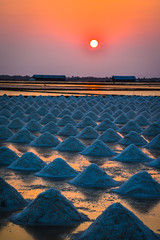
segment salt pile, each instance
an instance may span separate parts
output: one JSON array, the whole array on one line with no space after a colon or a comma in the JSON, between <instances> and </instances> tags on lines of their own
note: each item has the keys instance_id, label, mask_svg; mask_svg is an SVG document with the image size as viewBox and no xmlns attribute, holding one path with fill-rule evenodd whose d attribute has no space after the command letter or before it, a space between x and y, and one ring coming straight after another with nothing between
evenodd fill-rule
<instances>
[{"instance_id":1,"label":"salt pile","mask_svg":"<svg viewBox=\"0 0 160 240\"><path fill-rule=\"evenodd\" d=\"M85 119L85 117L89 117L95 121L99 118L97 116L94 112L90 111L86 113L84 117Z\"/></svg>"},{"instance_id":2,"label":"salt pile","mask_svg":"<svg viewBox=\"0 0 160 240\"><path fill-rule=\"evenodd\" d=\"M75 177L78 173L67 163L61 158L56 158L41 170L41 171L35 174L38 176L52 178L71 178Z\"/></svg>"},{"instance_id":3,"label":"salt pile","mask_svg":"<svg viewBox=\"0 0 160 240\"><path fill-rule=\"evenodd\" d=\"M37 111L39 115L44 116L48 113L48 112L47 108L42 105L43 106L39 107Z\"/></svg>"},{"instance_id":4,"label":"salt pile","mask_svg":"<svg viewBox=\"0 0 160 240\"><path fill-rule=\"evenodd\" d=\"M155 136L159 134L160 134L160 125L158 123L154 123L152 124L147 128L144 130L142 134L148 136Z\"/></svg>"},{"instance_id":5,"label":"salt pile","mask_svg":"<svg viewBox=\"0 0 160 240\"><path fill-rule=\"evenodd\" d=\"M113 159L117 161L126 162L143 162L153 160L153 159L148 156L141 151L136 145L132 144L131 144L127 147L120 153L115 157Z\"/></svg>"},{"instance_id":6,"label":"salt pile","mask_svg":"<svg viewBox=\"0 0 160 240\"><path fill-rule=\"evenodd\" d=\"M57 119L53 114L49 113L43 117L40 121L40 124L46 124L51 121L55 123L57 122Z\"/></svg>"},{"instance_id":7,"label":"salt pile","mask_svg":"<svg viewBox=\"0 0 160 240\"><path fill-rule=\"evenodd\" d=\"M60 118L61 118L66 115L70 115L69 116L73 113L68 109L64 109L58 116Z\"/></svg>"},{"instance_id":8,"label":"salt pile","mask_svg":"<svg viewBox=\"0 0 160 240\"><path fill-rule=\"evenodd\" d=\"M111 120L107 119L106 119L102 121L95 129L99 131L104 131L110 128L111 128L117 131L118 130L120 129L115 125L117 124L114 124Z\"/></svg>"},{"instance_id":9,"label":"salt pile","mask_svg":"<svg viewBox=\"0 0 160 240\"><path fill-rule=\"evenodd\" d=\"M10 110L9 112L8 110L4 108L4 109L0 111L0 116L4 116L8 118L11 116Z\"/></svg>"},{"instance_id":10,"label":"salt pile","mask_svg":"<svg viewBox=\"0 0 160 240\"><path fill-rule=\"evenodd\" d=\"M136 113L132 110L131 110L128 112L127 113L128 118L133 119L136 117Z\"/></svg>"},{"instance_id":11,"label":"salt pile","mask_svg":"<svg viewBox=\"0 0 160 240\"><path fill-rule=\"evenodd\" d=\"M9 124L9 122L8 118L4 116L0 116L0 125L5 125Z\"/></svg>"},{"instance_id":12,"label":"salt pile","mask_svg":"<svg viewBox=\"0 0 160 240\"><path fill-rule=\"evenodd\" d=\"M151 149L160 149L160 134L157 135L157 136L152 139L149 143L147 143L145 147Z\"/></svg>"},{"instance_id":13,"label":"salt pile","mask_svg":"<svg viewBox=\"0 0 160 240\"><path fill-rule=\"evenodd\" d=\"M52 188L48 190L39 194L34 201L23 210L19 213L14 216L13 215L12 221L17 224L22 225L26 225L33 226L37 225L58 226L74 226L84 221L88 220L88 218L86 217L77 210L72 203L61 194L58 190Z\"/></svg>"},{"instance_id":14,"label":"salt pile","mask_svg":"<svg viewBox=\"0 0 160 240\"><path fill-rule=\"evenodd\" d=\"M74 112L73 111L72 118L75 119L79 120L83 118L84 114L79 110L78 110Z\"/></svg>"},{"instance_id":15,"label":"salt pile","mask_svg":"<svg viewBox=\"0 0 160 240\"><path fill-rule=\"evenodd\" d=\"M98 133L93 127L89 126L85 127L77 136L78 138L83 139L94 139L98 138L99 134Z\"/></svg>"},{"instance_id":16,"label":"salt pile","mask_svg":"<svg viewBox=\"0 0 160 240\"><path fill-rule=\"evenodd\" d=\"M53 107L50 111L51 113L57 117L59 115L60 111L57 107Z\"/></svg>"},{"instance_id":17,"label":"salt pile","mask_svg":"<svg viewBox=\"0 0 160 240\"><path fill-rule=\"evenodd\" d=\"M73 118L68 115L63 116L57 123L59 126L64 126L68 124L69 123L72 125L76 125L76 123L73 119Z\"/></svg>"},{"instance_id":18,"label":"salt pile","mask_svg":"<svg viewBox=\"0 0 160 240\"><path fill-rule=\"evenodd\" d=\"M115 155L115 152L108 147L105 143L100 140L95 140L92 144L85 149L81 154L89 156L111 156Z\"/></svg>"},{"instance_id":19,"label":"salt pile","mask_svg":"<svg viewBox=\"0 0 160 240\"><path fill-rule=\"evenodd\" d=\"M35 140L30 143L31 146L44 147L56 147L60 142L55 136L48 132L46 132L36 138L35 139Z\"/></svg>"},{"instance_id":20,"label":"salt pile","mask_svg":"<svg viewBox=\"0 0 160 240\"><path fill-rule=\"evenodd\" d=\"M90 126L94 128L96 126L97 126L96 122L94 121L89 117L85 117L84 119L77 124L77 128L84 128L88 126Z\"/></svg>"},{"instance_id":21,"label":"salt pile","mask_svg":"<svg viewBox=\"0 0 160 240\"><path fill-rule=\"evenodd\" d=\"M38 120L36 121L40 121L41 117L37 112L31 112L31 114L30 112L28 116L26 116L25 121L27 122L33 119Z\"/></svg>"},{"instance_id":22,"label":"salt pile","mask_svg":"<svg viewBox=\"0 0 160 240\"><path fill-rule=\"evenodd\" d=\"M24 207L27 205L27 202L16 189L7 183L4 179L0 177L0 212L2 212L15 211Z\"/></svg>"},{"instance_id":23,"label":"salt pile","mask_svg":"<svg viewBox=\"0 0 160 240\"><path fill-rule=\"evenodd\" d=\"M125 113L123 113L115 119L114 123L119 124L126 124L129 120L129 119Z\"/></svg>"},{"instance_id":24,"label":"salt pile","mask_svg":"<svg viewBox=\"0 0 160 240\"><path fill-rule=\"evenodd\" d=\"M76 136L79 132L75 126L73 126L69 123L61 129L57 134L57 135L62 136Z\"/></svg>"},{"instance_id":25,"label":"salt pile","mask_svg":"<svg viewBox=\"0 0 160 240\"><path fill-rule=\"evenodd\" d=\"M57 125L56 123L52 122L48 122L46 125L41 128L40 132L44 133L45 132L51 132L49 133L53 134L57 133L60 129Z\"/></svg>"},{"instance_id":26,"label":"salt pile","mask_svg":"<svg viewBox=\"0 0 160 240\"><path fill-rule=\"evenodd\" d=\"M91 163L87 168L82 171L84 172L79 173L75 178L69 181L69 183L75 185L83 187L94 188L105 188L117 186L120 184L107 174L106 173L104 170L99 167L95 163Z\"/></svg>"},{"instance_id":27,"label":"salt pile","mask_svg":"<svg viewBox=\"0 0 160 240\"><path fill-rule=\"evenodd\" d=\"M106 142L110 142L108 143L113 142L117 142L121 139L123 138L113 129L110 128L108 129L104 132L103 133L98 139L106 143Z\"/></svg>"},{"instance_id":28,"label":"salt pile","mask_svg":"<svg viewBox=\"0 0 160 240\"><path fill-rule=\"evenodd\" d=\"M160 157L150 162L146 163L147 166L155 167L156 168L160 168Z\"/></svg>"},{"instance_id":29,"label":"salt pile","mask_svg":"<svg viewBox=\"0 0 160 240\"><path fill-rule=\"evenodd\" d=\"M139 133L141 133L143 130L135 121L131 120L125 124L120 130L121 133L129 133L131 131L135 131Z\"/></svg>"},{"instance_id":30,"label":"salt pile","mask_svg":"<svg viewBox=\"0 0 160 240\"><path fill-rule=\"evenodd\" d=\"M6 165L6 166L11 164L13 162L18 158L18 156L15 152L8 148L4 146L0 147L0 165Z\"/></svg>"},{"instance_id":31,"label":"salt pile","mask_svg":"<svg viewBox=\"0 0 160 240\"><path fill-rule=\"evenodd\" d=\"M150 123L146 117L142 115L140 115L135 118L135 122L141 126L145 126L150 125Z\"/></svg>"},{"instance_id":32,"label":"salt pile","mask_svg":"<svg viewBox=\"0 0 160 240\"><path fill-rule=\"evenodd\" d=\"M31 120L23 127L29 130L30 131L40 131L41 127L40 123L36 120L34 119L32 120Z\"/></svg>"},{"instance_id":33,"label":"salt pile","mask_svg":"<svg viewBox=\"0 0 160 240\"><path fill-rule=\"evenodd\" d=\"M22 120L23 120L27 117L26 116L22 110L19 110L17 111L9 117L11 118L9 119L13 119L18 118Z\"/></svg>"},{"instance_id":34,"label":"salt pile","mask_svg":"<svg viewBox=\"0 0 160 240\"><path fill-rule=\"evenodd\" d=\"M160 198L160 184L155 180L152 177L149 173L145 171L141 171L141 172L135 174L128 180L119 187L120 188L113 189L113 192L131 197L138 198Z\"/></svg>"},{"instance_id":35,"label":"salt pile","mask_svg":"<svg viewBox=\"0 0 160 240\"><path fill-rule=\"evenodd\" d=\"M85 149L85 145L81 143L78 139L72 136L70 136L70 137L66 139L62 142L60 143L56 149L56 150L63 151L78 152L80 152L84 150Z\"/></svg>"},{"instance_id":36,"label":"salt pile","mask_svg":"<svg viewBox=\"0 0 160 240\"><path fill-rule=\"evenodd\" d=\"M7 126L8 128L15 129L20 129L24 126L24 122L20 119L18 118L16 118L12 120Z\"/></svg>"},{"instance_id":37,"label":"salt pile","mask_svg":"<svg viewBox=\"0 0 160 240\"><path fill-rule=\"evenodd\" d=\"M101 114L100 118L97 120L101 122L102 121L106 119L108 119L112 121L113 121L113 118L110 114L105 112L106 113Z\"/></svg>"},{"instance_id":38,"label":"salt pile","mask_svg":"<svg viewBox=\"0 0 160 240\"><path fill-rule=\"evenodd\" d=\"M78 238L75 239L79 240L143 240L157 240L160 238L154 232L145 225L143 223L137 216L122 205L119 203L114 203L111 205L99 216L97 218L89 227L89 228L82 233Z\"/></svg>"},{"instance_id":39,"label":"salt pile","mask_svg":"<svg viewBox=\"0 0 160 240\"><path fill-rule=\"evenodd\" d=\"M42 168L46 166L46 163L43 161L37 156L33 153L31 152L27 152L25 153L20 157L18 159L11 163L8 168L11 169L27 171L38 171L42 169Z\"/></svg>"},{"instance_id":40,"label":"salt pile","mask_svg":"<svg viewBox=\"0 0 160 240\"><path fill-rule=\"evenodd\" d=\"M13 133L7 128L9 127L3 126L5 125L0 125L0 139L7 139L13 135Z\"/></svg>"},{"instance_id":41,"label":"salt pile","mask_svg":"<svg viewBox=\"0 0 160 240\"><path fill-rule=\"evenodd\" d=\"M26 129L23 129L21 130L12 136L7 140L8 142L21 143L29 143L35 139L35 136Z\"/></svg>"},{"instance_id":42,"label":"salt pile","mask_svg":"<svg viewBox=\"0 0 160 240\"><path fill-rule=\"evenodd\" d=\"M123 136L125 137L123 138L119 141L120 144L127 145L133 144L141 146L141 145L145 145L147 142L145 139L136 132L134 131L130 131L127 135Z\"/></svg>"}]
</instances>

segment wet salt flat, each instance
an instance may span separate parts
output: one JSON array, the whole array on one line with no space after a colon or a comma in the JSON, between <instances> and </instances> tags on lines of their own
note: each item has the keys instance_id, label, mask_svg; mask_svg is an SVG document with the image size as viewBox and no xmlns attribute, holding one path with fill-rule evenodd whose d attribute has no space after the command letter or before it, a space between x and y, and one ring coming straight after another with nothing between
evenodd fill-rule
<instances>
[{"instance_id":1,"label":"wet salt flat","mask_svg":"<svg viewBox=\"0 0 160 240\"><path fill-rule=\"evenodd\" d=\"M68 98L62 97L30 97L24 98L23 96L13 97L2 96L0 99L1 103L0 112L0 126L11 131L11 134L6 134L6 130L2 133L0 146L4 146L12 150L20 157L27 152L32 152L47 164L57 158L61 158L73 168L77 173L82 173L91 163L95 163L116 181L122 184L135 174L145 170L160 184L160 169L147 165L153 160L160 157L159 139L154 141L151 148L147 146L146 142L149 143L153 139L157 138L160 133L159 113L160 97L113 96L101 97L80 97L76 98L72 96ZM72 202L79 212L86 215L90 219L71 227L54 227L48 226L42 227L33 227L17 225L10 220L12 214L4 213L0 215L0 239L24 239L28 240L63 239L69 239L76 234L87 229L106 208L112 204L118 202L131 211L147 226L156 233L160 234L160 197L146 198L134 198L130 196L120 195L111 191L117 187L101 188L89 188L68 183L72 179L64 179L36 176L34 172L13 170L1 165L0 170L0 175L5 181L11 185L26 199L30 201L34 200L39 194L51 188L58 189L68 200ZM35 141L46 132L41 131L50 121L54 124L56 130L53 134L53 126L47 128L47 132L51 132L51 138L44 138L40 141ZM32 119L37 121L26 134L21 136L19 132L25 129L28 123ZM61 136L64 131L66 135L67 130L61 131L69 122L74 128L69 127L67 136ZM110 131L112 142L109 141L108 136L101 137L109 128L115 131ZM143 120L137 123L136 118L143 115L149 122ZM17 118L22 121L15 123L14 128L10 128L11 123ZM122 113L126 115L121 118L122 123L116 123L118 118ZM68 139L71 139L68 144L63 144L63 148L58 147ZM64 117L66 113L64 110L68 110L69 117L65 120ZM96 141L103 141L107 149L101 144L96 144ZM125 154L127 147L135 149ZM116 159L120 154L123 156L122 160ZM13 143L13 138L16 134L19 135ZM131 134L126 137L126 136L133 131L139 135ZM116 132L121 138L114 138ZM136 145L127 145L127 138L130 143ZM38 142L39 146L35 146L33 142ZM34 131L34 127L42 127ZM86 129L85 134L79 134ZM82 114L77 114L78 109ZM93 127L88 131L88 126ZM125 145L121 140L125 139ZM56 146L50 146L54 142ZM83 121L87 116L88 120ZM42 144L49 146L42 147ZM152 194L152 187L149 192ZM110 118L110 122L105 120ZM22 143L27 139L27 143ZM104 113L108 113L108 117ZM74 137L71 137L74 132Z\"/></svg>"}]
</instances>

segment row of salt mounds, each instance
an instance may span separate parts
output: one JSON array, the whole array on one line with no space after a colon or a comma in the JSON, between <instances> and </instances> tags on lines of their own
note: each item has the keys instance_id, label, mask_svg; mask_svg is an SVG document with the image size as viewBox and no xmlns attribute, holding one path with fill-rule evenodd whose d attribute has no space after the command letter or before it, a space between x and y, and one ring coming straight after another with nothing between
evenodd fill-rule
<instances>
[{"instance_id":1,"label":"row of salt mounds","mask_svg":"<svg viewBox=\"0 0 160 240\"><path fill-rule=\"evenodd\" d=\"M69 137L59 144L55 149L61 151L77 152L80 152L82 151L87 147L82 143L76 138L72 136Z\"/></svg>"},{"instance_id":2,"label":"row of salt mounds","mask_svg":"<svg viewBox=\"0 0 160 240\"><path fill-rule=\"evenodd\" d=\"M4 179L0 177L0 212L2 212L15 211L24 207L28 204L27 202L16 189L7 183Z\"/></svg>"},{"instance_id":3,"label":"row of salt mounds","mask_svg":"<svg viewBox=\"0 0 160 240\"><path fill-rule=\"evenodd\" d=\"M57 179L66 178L70 178L75 177L78 173L68 164L61 158L57 158L55 159L44 167L42 170L35 174L37 176L51 178L59 178Z\"/></svg>"},{"instance_id":4,"label":"row of salt mounds","mask_svg":"<svg viewBox=\"0 0 160 240\"><path fill-rule=\"evenodd\" d=\"M108 147L105 143L100 140L95 140L92 144L82 151L81 154L89 156L112 156L116 154L113 150Z\"/></svg>"},{"instance_id":5,"label":"row of salt mounds","mask_svg":"<svg viewBox=\"0 0 160 240\"><path fill-rule=\"evenodd\" d=\"M117 124L114 124L111 120L107 119L103 120L97 127L94 128L99 131L104 131L110 128L114 129L114 130L118 131L120 129L115 125Z\"/></svg>"},{"instance_id":6,"label":"row of salt mounds","mask_svg":"<svg viewBox=\"0 0 160 240\"><path fill-rule=\"evenodd\" d=\"M13 162L18 158L18 156L15 152L8 148L4 146L3 146L1 147L0 148L0 166L2 165L6 165L6 166L11 164Z\"/></svg>"},{"instance_id":7,"label":"row of salt mounds","mask_svg":"<svg viewBox=\"0 0 160 240\"><path fill-rule=\"evenodd\" d=\"M78 240L116 240L120 239L127 240L141 240L139 239L148 240L158 240L159 238L157 234L156 234L150 229L145 225L143 223L137 216L122 205L119 203L114 203L111 205L99 216L97 218L89 227L88 229L81 233L79 237L75 238Z\"/></svg>"},{"instance_id":8,"label":"row of salt mounds","mask_svg":"<svg viewBox=\"0 0 160 240\"><path fill-rule=\"evenodd\" d=\"M33 140L29 145L39 147L56 147L60 142L57 137L56 137L50 133L48 132L46 132L44 133Z\"/></svg>"},{"instance_id":9,"label":"row of salt mounds","mask_svg":"<svg viewBox=\"0 0 160 240\"><path fill-rule=\"evenodd\" d=\"M25 153L20 157L9 165L8 168L11 169L17 170L30 171L38 171L42 169L42 168L46 166L46 163L43 161L37 156L33 153L31 152L27 152Z\"/></svg>"},{"instance_id":10,"label":"row of salt mounds","mask_svg":"<svg viewBox=\"0 0 160 240\"><path fill-rule=\"evenodd\" d=\"M31 132L26 129L22 129L8 139L7 141L9 142L18 143L29 143L35 139L35 137Z\"/></svg>"},{"instance_id":11,"label":"row of salt mounds","mask_svg":"<svg viewBox=\"0 0 160 240\"><path fill-rule=\"evenodd\" d=\"M40 193L32 203L19 213L13 216L12 219L13 222L20 225L26 225L33 226L37 225L58 226L74 226L86 220L88 220L88 218L79 212L78 211L71 202L62 195L58 190L52 188L44 192Z\"/></svg>"},{"instance_id":12,"label":"row of salt mounds","mask_svg":"<svg viewBox=\"0 0 160 240\"><path fill-rule=\"evenodd\" d=\"M127 145L133 144L141 146L142 145L146 145L147 143L147 141L141 136L136 132L134 131L130 131L127 135L123 136L125 137L123 138L119 141L120 144Z\"/></svg>"},{"instance_id":13,"label":"row of salt mounds","mask_svg":"<svg viewBox=\"0 0 160 240\"><path fill-rule=\"evenodd\" d=\"M114 192L122 195L126 195L130 197L139 198L145 198L149 199L154 198L160 198L160 184L152 178L150 174L149 173L145 171L142 171L134 175L128 180L118 188L111 190Z\"/></svg>"},{"instance_id":14,"label":"row of salt mounds","mask_svg":"<svg viewBox=\"0 0 160 240\"><path fill-rule=\"evenodd\" d=\"M94 163L91 163L87 168L82 171L84 172L79 173L75 178L69 181L69 183L75 185L87 188L105 188L117 186L119 185L119 182L115 181L113 178L106 174L106 172L99 167Z\"/></svg>"},{"instance_id":15,"label":"row of salt mounds","mask_svg":"<svg viewBox=\"0 0 160 240\"><path fill-rule=\"evenodd\" d=\"M120 133L129 133L130 131L134 131L140 133L142 133L143 130L135 121L131 120L125 124L120 130Z\"/></svg>"},{"instance_id":16,"label":"row of salt mounds","mask_svg":"<svg viewBox=\"0 0 160 240\"><path fill-rule=\"evenodd\" d=\"M113 158L113 160L124 162L142 162L154 160L148 156L139 149L136 145L132 144L130 145L123 150L123 151Z\"/></svg>"},{"instance_id":17,"label":"row of salt mounds","mask_svg":"<svg viewBox=\"0 0 160 240\"><path fill-rule=\"evenodd\" d=\"M4 125L1 125L0 128L0 139L5 139L3 140L10 138L13 134L14 133L10 130L9 129L9 128Z\"/></svg>"},{"instance_id":18,"label":"row of salt mounds","mask_svg":"<svg viewBox=\"0 0 160 240\"><path fill-rule=\"evenodd\" d=\"M160 124L156 123L152 123L150 126L145 129L144 130L142 133L144 136L155 136L159 134L160 134Z\"/></svg>"}]
</instances>

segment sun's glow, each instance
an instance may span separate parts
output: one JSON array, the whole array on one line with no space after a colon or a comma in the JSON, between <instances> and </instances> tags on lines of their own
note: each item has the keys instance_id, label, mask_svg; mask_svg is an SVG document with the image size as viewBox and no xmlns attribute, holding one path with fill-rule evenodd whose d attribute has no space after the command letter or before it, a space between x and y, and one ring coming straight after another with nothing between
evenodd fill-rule
<instances>
[{"instance_id":1,"label":"sun's glow","mask_svg":"<svg viewBox=\"0 0 160 240\"><path fill-rule=\"evenodd\" d=\"M98 41L94 39L90 41L90 45L93 49L94 48L98 47Z\"/></svg>"}]
</instances>

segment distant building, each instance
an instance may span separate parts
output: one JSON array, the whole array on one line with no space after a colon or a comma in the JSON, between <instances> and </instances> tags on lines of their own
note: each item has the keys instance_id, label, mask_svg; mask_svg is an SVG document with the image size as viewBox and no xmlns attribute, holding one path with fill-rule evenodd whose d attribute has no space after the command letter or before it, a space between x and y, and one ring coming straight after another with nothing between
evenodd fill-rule
<instances>
[{"instance_id":1,"label":"distant building","mask_svg":"<svg viewBox=\"0 0 160 240\"><path fill-rule=\"evenodd\" d=\"M136 82L137 80L135 76L112 76L112 81L115 82Z\"/></svg>"},{"instance_id":2,"label":"distant building","mask_svg":"<svg viewBox=\"0 0 160 240\"><path fill-rule=\"evenodd\" d=\"M64 75L33 75L31 79L31 80L42 81L65 81L66 80L66 76Z\"/></svg>"}]
</instances>

